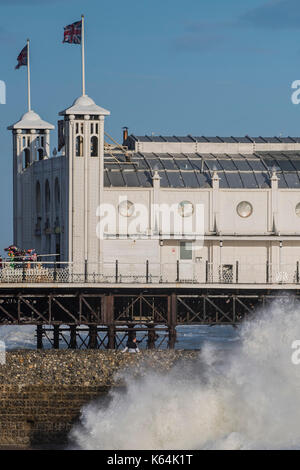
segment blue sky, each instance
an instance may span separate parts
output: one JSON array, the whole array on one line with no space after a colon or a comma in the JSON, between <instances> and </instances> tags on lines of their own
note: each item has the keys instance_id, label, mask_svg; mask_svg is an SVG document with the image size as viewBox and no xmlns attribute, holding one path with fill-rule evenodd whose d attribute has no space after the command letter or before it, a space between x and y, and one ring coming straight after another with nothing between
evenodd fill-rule
<instances>
[{"instance_id":1,"label":"blue sky","mask_svg":"<svg viewBox=\"0 0 300 470\"><path fill-rule=\"evenodd\" d=\"M80 19L81 12L85 15L86 45L86 92L100 105L110 110L112 115L106 120L106 130L121 141L121 127L127 125L134 134L220 135L300 135L300 107L291 103L291 83L300 78L300 0L246 0L134 0L84 0L0 0L1 15L0 38L1 63L0 79L7 83L7 105L0 104L0 135L1 143L0 166L1 223L0 236L0 251L12 241L12 148L10 132L5 129L26 111L26 67L15 70L17 56L29 37L31 41L32 108L44 119L56 125L59 111L70 105L81 92L80 45L62 44L63 26ZM52 132L52 147L56 146L56 132Z\"/></svg>"}]
</instances>

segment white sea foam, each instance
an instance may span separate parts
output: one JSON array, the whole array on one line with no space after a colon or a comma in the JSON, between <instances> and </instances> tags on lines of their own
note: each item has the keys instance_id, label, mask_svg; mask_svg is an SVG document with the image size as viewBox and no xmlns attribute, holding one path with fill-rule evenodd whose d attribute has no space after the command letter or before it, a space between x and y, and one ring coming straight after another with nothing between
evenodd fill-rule
<instances>
[{"instance_id":1,"label":"white sea foam","mask_svg":"<svg viewBox=\"0 0 300 470\"><path fill-rule=\"evenodd\" d=\"M83 407L80 423L72 429L70 436L73 447L87 449L220 449L300 448L300 366L294 365L291 360L292 351L291 344L296 339L300 339L300 308L291 299L286 302L278 301L263 311L258 312L256 319L243 324L240 330L240 340L233 343L231 349L223 350L211 343L205 344L193 369L178 367L166 375L149 373L141 380L126 376L127 392L111 391L110 402L105 405L99 401Z\"/></svg>"}]
</instances>

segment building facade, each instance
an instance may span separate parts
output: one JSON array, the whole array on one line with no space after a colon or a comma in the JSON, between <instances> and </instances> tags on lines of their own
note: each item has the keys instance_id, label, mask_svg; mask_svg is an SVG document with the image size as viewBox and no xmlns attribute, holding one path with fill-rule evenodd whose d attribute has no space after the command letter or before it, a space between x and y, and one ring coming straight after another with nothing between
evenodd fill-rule
<instances>
[{"instance_id":1,"label":"building facade","mask_svg":"<svg viewBox=\"0 0 300 470\"><path fill-rule=\"evenodd\" d=\"M104 281L116 277L124 282L138 281L150 276L151 282L202 282L252 283L285 282L294 283L299 281L300 237L300 138L284 137L218 137L134 136L124 131L122 146L116 143L108 144L105 139L104 120L111 113L97 105L92 99L85 95L78 98L71 106L60 113L61 119L58 123L58 154L50 155L50 131L55 127L44 121L33 111L27 113L16 123L9 127L13 134L14 244L23 248L35 248L38 253L50 255L49 259L64 263L71 263L75 272L81 273L85 270Z\"/></svg>"}]
</instances>

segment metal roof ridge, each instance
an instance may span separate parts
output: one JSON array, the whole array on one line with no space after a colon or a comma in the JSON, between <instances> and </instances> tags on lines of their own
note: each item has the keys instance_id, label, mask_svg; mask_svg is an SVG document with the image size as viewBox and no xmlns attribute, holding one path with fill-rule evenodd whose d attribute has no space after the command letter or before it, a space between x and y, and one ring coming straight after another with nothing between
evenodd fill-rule
<instances>
[{"instance_id":1,"label":"metal roof ridge","mask_svg":"<svg viewBox=\"0 0 300 470\"><path fill-rule=\"evenodd\" d=\"M264 141L265 143L269 143L267 139L276 139L279 143L283 143L281 139L290 139L292 142L297 143L296 139L300 139L300 137L295 137L287 136L283 137L275 136L261 136L253 137L246 134L245 136L240 138L245 138L249 140L249 142L253 143L260 139ZM158 137L162 139L166 142L169 142L168 137L171 137L175 139L179 142L183 142L180 140L180 136L174 135L170 136L161 135L155 136L150 136L146 134L143 136L136 136L135 134L131 134L127 137L137 140L143 138L147 139L153 142L152 137ZM223 139L231 138L237 143L241 143L238 137L232 136L234 135L220 137L219 135L211 136L207 136L201 135L199 137L205 140L209 143L209 138L214 138L219 139L221 143L227 143ZM199 142L196 135L188 134L185 136L181 136L188 138L194 142Z\"/></svg>"}]
</instances>

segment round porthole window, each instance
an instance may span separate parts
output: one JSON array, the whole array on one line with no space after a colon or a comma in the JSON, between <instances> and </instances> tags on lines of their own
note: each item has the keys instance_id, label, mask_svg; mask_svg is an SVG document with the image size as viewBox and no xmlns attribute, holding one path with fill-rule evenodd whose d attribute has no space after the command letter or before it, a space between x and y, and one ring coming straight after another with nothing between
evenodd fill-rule
<instances>
[{"instance_id":1,"label":"round porthole window","mask_svg":"<svg viewBox=\"0 0 300 470\"><path fill-rule=\"evenodd\" d=\"M300 216L300 202L296 205L295 210L296 214L299 218Z\"/></svg>"},{"instance_id":2,"label":"round porthole window","mask_svg":"<svg viewBox=\"0 0 300 470\"><path fill-rule=\"evenodd\" d=\"M237 206L237 212L240 217L244 218L248 217L252 214L253 210L252 204L246 201L241 201Z\"/></svg>"},{"instance_id":3,"label":"round porthole window","mask_svg":"<svg viewBox=\"0 0 300 470\"><path fill-rule=\"evenodd\" d=\"M120 215L124 216L125 217L129 217L133 215L134 211L134 205L131 201L127 200L123 200L119 205L118 208Z\"/></svg>"},{"instance_id":4,"label":"round porthole window","mask_svg":"<svg viewBox=\"0 0 300 470\"><path fill-rule=\"evenodd\" d=\"M189 201L183 201L179 203L178 208L179 214L183 217L189 217L193 214L194 210L194 208L193 204Z\"/></svg>"}]
</instances>

